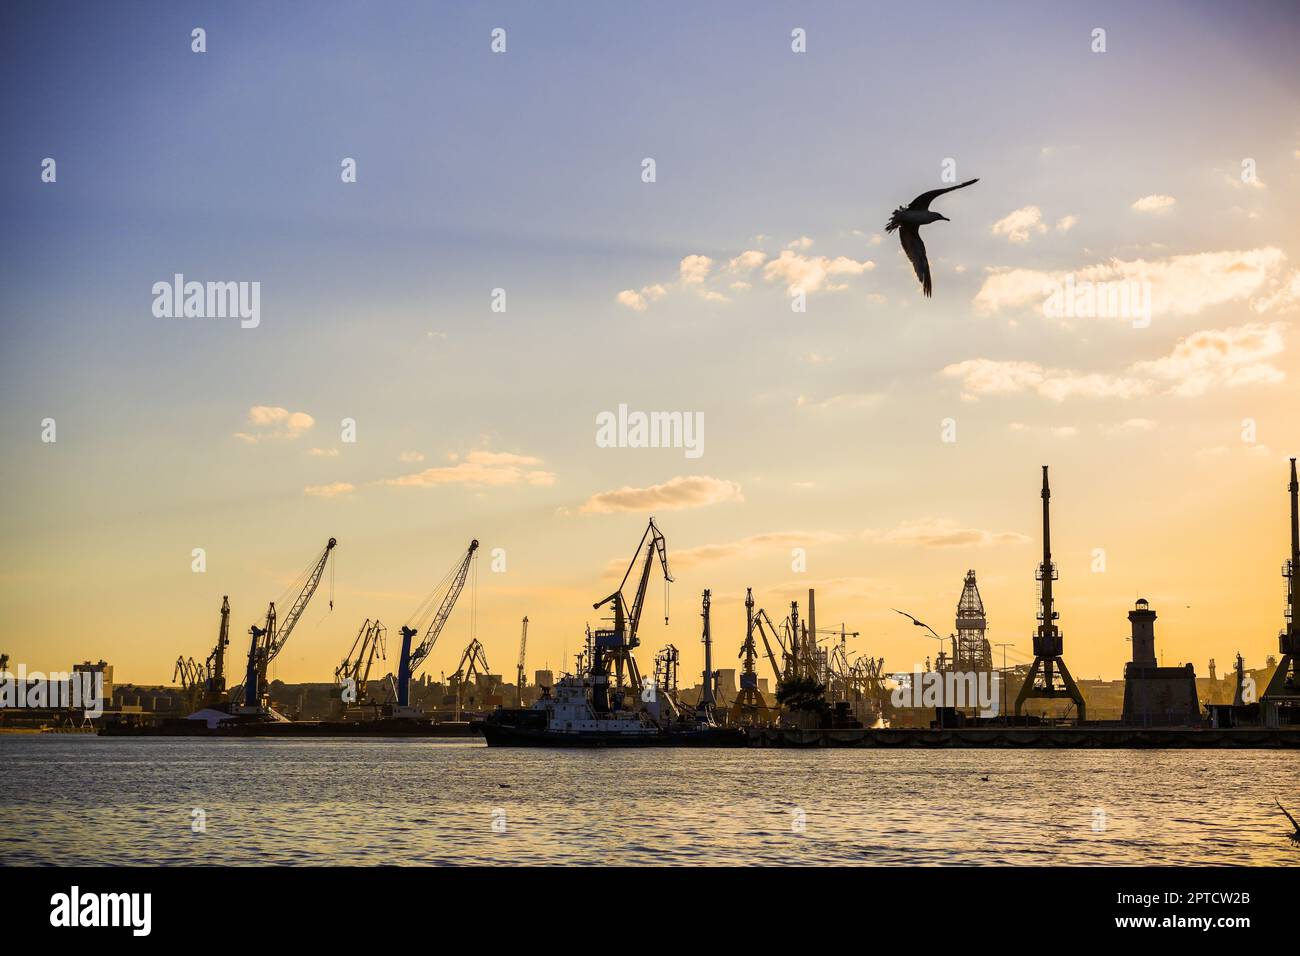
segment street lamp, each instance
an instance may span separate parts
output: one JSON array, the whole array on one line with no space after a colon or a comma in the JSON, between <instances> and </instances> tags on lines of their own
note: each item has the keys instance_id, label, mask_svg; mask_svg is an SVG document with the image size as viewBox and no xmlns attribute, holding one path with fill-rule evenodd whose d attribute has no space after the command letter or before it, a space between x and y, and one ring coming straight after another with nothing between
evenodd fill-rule
<instances>
[{"instance_id":1,"label":"street lamp","mask_svg":"<svg viewBox=\"0 0 1300 956\"><path fill-rule=\"evenodd\" d=\"M940 656L942 652L944 639L927 624L919 620L912 615L895 608L894 611L907 618L912 621L913 625L924 628L931 633L929 634L940 643ZM943 707L941 706L938 713L940 729L944 727Z\"/></svg>"},{"instance_id":2,"label":"street lamp","mask_svg":"<svg viewBox=\"0 0 1300 956\"><path fill-rule=\"evenodd\" d=\"M1006 703L1005 699L1007 695L1007 680L1006 649L1009 647L1015 648L1015 645L1010 643L999 643L994 646L1003 648L1003 657L1002 680L1001 695L1003 699L1001 703L1000 711L1005 718L1006 712L1005 707Z\"/></svg>"}]
</instances>

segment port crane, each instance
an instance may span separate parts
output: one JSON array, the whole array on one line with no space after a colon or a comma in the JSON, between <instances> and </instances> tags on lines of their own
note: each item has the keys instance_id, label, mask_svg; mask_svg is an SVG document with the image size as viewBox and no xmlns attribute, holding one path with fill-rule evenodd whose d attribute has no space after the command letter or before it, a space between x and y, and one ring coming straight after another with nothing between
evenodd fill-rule
<instances>
[{"instance_id":1,"label":"port crane","mask_svg":"<svg viewBox=\"0 0 1300 956\"><path fill-rule=\"evenodd\" d=\"M397 678L396 701L391 713L395 717L421 717L423 712L410 705L410 684L415 672L431 652L463 589L479 544L474 538L463 556L416 611L411 620L400 629L402 639ZM412 640L419 632L418 624L432 609L440 594L441 598L420 644L412 650Z\"/></svg>"},{"instance_id":2,"label":"port crane","mask_svg":"<svg viewBox=\"0 0 1300 956\"><path fill-rule=\"evenodd\" d=\"M747 589L745 603L747 624L746 636L739 655L744 661L740 679L740 690L728 713L728 723L734 726L741 725L754 726L773 722L775 717L758 688L758 677L756 669L757 650L754 634L758 622L755 616L752 589ZM779 681L780 672L776 668L775 658L768 645L768 655Z\"/></svg>"},{"instance_id":3,"label":"port crane","mask_svg":"<svg viewBox=\"0 0 1300 956\"><path fill-rule=\"evenodd\" d=\"M471 676L486 675L490 672L489 667L483 646L477 638L472 638L462 655L457 669L450 679L456 690L456 705L455 720L459 721L464 710L465 690L469 683Z\"/></svg>"},{"instance_id":4,"label":"port crane","mask_svg":"<svg viewBox=\"0 0 1300 956\"><path fill-rule=\"evenodd\" d=\"M199 696L202 692L206 683L207 674L203 666L198 664L192 657L179 656L175 664L172 680L178 682L180 687L185 694L189 711L194 710Z\"/></svg>"},{"instance_id":5,"label":"port crane","mask_svg":"<svg viewBox=\"0 0 1300 956\"><path fill-rule=\"evenodd\" d=\"M651 516L646 530L618 589L592 606L596 610L608 604L613 608L613 627L596 630L593 635L590 672L593 708L598 714L611 710L609 679L612 667L615 676L617 696L614 703L621 704L625 671L633 686L639 690L643 682L631 651L640 644L637 634L650 574L655 557L659 558L665 582L665 624L668 620L667 589L673 579L669 569L666 550L666 541ZM622 592L644 550L644 562L630 609Z\"/></svg>"},{"instance_id":6,"label":"port crane","mask_svg":"<svg viewBox=\"0 0 1300 956\"><path fill-rule=\"evenodd\" d=\"M220 625L216 644L205 662L206 673L202 700L203 706L215 708L221 706L225 702L226 692L226 683L224 673L225 650L230 642L229 636L230 606L228 596L223 596L223 601L220 611Z\"/></svg>"},{"instance_id":7,"label":"port crane","mask_svg":"<svg viewBox=\"0 0 1300 956\"><path fill-rule=\"evenodd\" d=\"M526 615L522 620L522 629L517 669L517 706L521 709L524 705L523 696L525 681L525 656L528 624L529 620Z\"/></svg>"},{"instance_id":8,"label":"port crane","mask_svg":"<svg viewBox=\"0 0 1300 956\"><path fill-rule=\"evenodd\" d=\"M367 702L369 675L377 653L381 660L386 659L386 638L387 630L378 619L366 619L361 626L350 650L334 672L336 683L341 686L351 683L352 703L361 704Z\"/></svg>"},{"instance_id":9,"label":"port crane","mask_svg":"<svg viewBox=\"0 0 1300 956\"><path fill-rule=\"evenodd\" d=\"M264 698L268 666L282 650L320 582L337 541L331 537L322 551L300 579L304 581L295 601L282 621L278 621L275 602L269 604L264 626L253 625L249 629L251 639L244 685L244 703L239 713L265 714L269 709L269 703ZM332 597L329 605L333 609Z\"/></svg>"}]
</instances>

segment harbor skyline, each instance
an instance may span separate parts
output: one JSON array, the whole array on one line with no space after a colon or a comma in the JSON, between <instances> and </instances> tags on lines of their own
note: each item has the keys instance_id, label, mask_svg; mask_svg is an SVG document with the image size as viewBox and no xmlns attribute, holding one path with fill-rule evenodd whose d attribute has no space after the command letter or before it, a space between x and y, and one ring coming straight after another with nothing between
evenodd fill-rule
<instances>
[{"instance_id":1,"label":"harbor skyline","mask_svg":"<svg viewBox=\"0 0 1300 956\"><path fill-rule=\"evenodd\" d=\"M701 670L699 592L712 590L715 666L731 667L744 635L745 588L772 614L816 588L822 624L861 632L849 649L908 672L937 646L891 610L902 607L947 635L967 569L978 571L992 642L1011 642L1010 665L1033 657L1039 467L1052 466L1057 602L1067 658L1076 678L1118 678L1129 655L1127 613L1140 596L1154 607L1164 662L1262 667L1283 625L1287 458L1297 452L1300 131L1295 124L1297 19L1277 4L1047 10L1009 3L944 9L937 25L918 11L839 4L684 11L669 19L584 3L557 9L390 6L292 18L241 5L196 13L156 8L146 17L72 3L80 31L17 7L3 77L32 98L5 97L0 194L6 206L0 476L12 504L0 518L0 652L36 671L106 658L121 680L167 684L176 658L210 651L223 595L232 601L231 659L247 653L247 631L330 536L339 539L334 571L269 674L284 681L327 681L365 618L399 629L472 538L482 542L476 575L424 668L432 677L455 668L474 622L495 671L512 673L522 617L530 617L529 667L567 670L650 514L664 531L674 583L668 627L652 582L639 655L676 644L685 676ZM944 184L980 177L941 202L952 221L926 226L936 293L927 300L885 223L898 201ZM230 283L258 320L190 315L154 290L176 278ZM673 447L635 447L620 409L701 423ZM934 54L919 73L891 37L925 34ZM907 74L926 110L903 110L884 78ZM1121 316L1076 292L1123 292Z\"/></svg>"}]
</instances>

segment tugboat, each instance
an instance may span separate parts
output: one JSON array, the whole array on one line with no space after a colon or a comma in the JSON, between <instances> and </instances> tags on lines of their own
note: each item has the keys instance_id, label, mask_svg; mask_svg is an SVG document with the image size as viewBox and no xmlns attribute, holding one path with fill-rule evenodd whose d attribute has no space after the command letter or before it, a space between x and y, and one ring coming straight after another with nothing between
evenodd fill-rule
<instances>
[{"instance_id":1,"label":"tugboat","mask_svg":"<svg viewBox=\"0 0 1300 956\"><path fill-rule=\"evenodd\" d=\"M480 725L489 746L580 747L701 746L711 747L742 746L747 742L744 729L718 727L713 718L711 700L702 701L694 714L687 715L657 678L643 681L631 650L638 646L637 630L653 560L658 556L666 583L673 581L668 566L665 540L652 518L618 590L593 606L596 610L607 604L613 607L612 627L588 631L586 652L580 656L576 674L566 674L530 708L498 709ZM644 550L644 564L630 611L621 592ZM706 591L705 630L708 634L708 608Z\"/></svg>"}]
</instances>

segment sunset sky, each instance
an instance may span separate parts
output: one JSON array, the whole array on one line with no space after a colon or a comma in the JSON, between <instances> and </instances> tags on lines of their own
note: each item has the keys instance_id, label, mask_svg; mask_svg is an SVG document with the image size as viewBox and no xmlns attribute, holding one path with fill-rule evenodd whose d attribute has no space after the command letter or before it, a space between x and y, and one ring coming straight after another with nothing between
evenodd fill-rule
<instances>
[{"instance_id":1,"label":"sunset sky","mask_svg":"<svg viewBox=\"0 0 1300 956\"><path fill-rule=\"evenodd\" d=\"M477 536L477 630L493 668L513 680L521 617L530 617L528 670L571 661L654 513L676 578L667 628L657 574L650 586L639 658L676 643L686 684L701 669L699 591L712 588L716 666L732 667L743 635L745 587L774 618L815 586L819 625L861 631L849 648L907 670L936 650L894 607L949 633L965 570L976 568L995 642L1013 642L1008 661L1027 660L1034 623L1041 464L1051 465L1058 607L1067 663L1077 678L1120 677L1133 599L1150 599L1164 662L1264 664L1283 621L1287 458L1300 450L1300 228L1300 13L1289 3L1102 4L1071 10L1040 4L717 3L700 8L581 4L6 4L0 15L3 91L0 413L0 651L36 670L104 657L120 682L168 681L177 655L206 656L228 593L236 657L246 652L246 631L333 535L339 539L332 614L323 588L272 670L273 678L327 681L366 617L398 628ZM242 329L237 318L156 318L151 287L179 272L189 280L260 282L260 325ZM704 415L704 451L597 447L596 417L619 408ZM940 185L946 159L973 185L934 202L950 220L925 227L935 294L926 300L886 221L894 207ZM1071 280L1146 282L1152 321L1044 315L1045 288ZM450 673L470 635L469 589L423 670ZM191 52L193 28L205 28L207 53ZM495 27L506 29L506 53L489 49ZM807 550L807 572L792 570L792 548ZM206 573L192 572L192 549L206 549ZM791 51L793 29L806 30L807 53ZM357 182L340 181L344 159L356 159Z\"/></svg>"}]
</instances>

